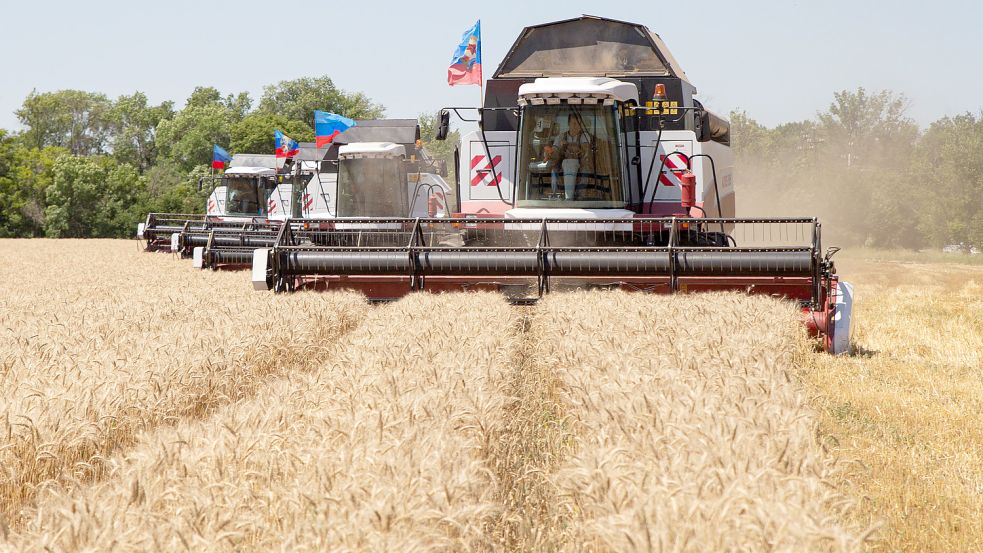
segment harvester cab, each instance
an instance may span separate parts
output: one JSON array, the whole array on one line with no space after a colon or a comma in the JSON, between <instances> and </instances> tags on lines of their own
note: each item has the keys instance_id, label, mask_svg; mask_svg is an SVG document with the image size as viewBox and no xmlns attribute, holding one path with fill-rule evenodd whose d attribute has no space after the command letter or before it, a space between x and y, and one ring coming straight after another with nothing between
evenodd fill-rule
<instances>
[{"instance_id":1,"label":"harvester cab","mask_svg":"<svg viewBox=\"0 0 983 553\"><path fill-rule=\"evenodd\" d=\"M270 210L275 205L274 196L283 179L283 171L278 171L278 162L274 156L259 154L235 154L228 169L221 174L208 176L199 180L199 190L207 192L206 212L200 223L190 224L170 234L170 250L184 257L193 257L196 267L202 263L201 250L207 248L212 244L230 243L245 233L262 233L273 236L278 224L270 221Z\"/></svg>"},{"instance_id":2,"label":"harvester cab","mask_svg":"<svg viewBox=\"0 0 983 553\"><path fill-rule=\"evenodd\" d=\"M478 110L478 128L463 136L457 150L459 211L463 216L526 218L554 217L623 219L644 216L695 216L734 217L735 207L728 121L708 111L695 97L697 91L660 37L641 25L586 16L525 28L488 83L483 107ZM693 201L683 206L683 192L692 192ZM461 116L462 108L449 108ZM694 181L681 178L692 173Z\"/></svg>"},{"instance_id":3,"label":"harvester cab","mask_svg":"<svg viewBox=\"0 0 983 553\"><path fill-rule=\"evenodd\" d=\"M233 164L223 174L203 178L199 183L200 189L212 188L206 203L206 216L213 221L238 222L261 222L267 219L268 207L271 194L277 186L276 169L265 166L238 166Z\"/></svg>"},{"instance_id":4,"label":"harvester cab","mask_svg":"<svg viewBox=\"0 0 983 553\"><path fill-rule=\"evenodd\" d=\"M448 199L454 193L445 181L446 169L430 158L420 142L420 129L417 121L413 119L358 120L356 125L335 137L319 160L320 168L304 189L297 189L292 217L322 221L356 217L416 217L443 216L449 214Z\"/></svg>"},{"instance_id":5,"label":"harvester cab","mask_svg":"<svg viewBox=\"0 0 983 553\"><path fill-rule=\"evenodd\" d=\"M337 218L390 217L441 217L446 215L446 199L450 189L438 174L423 172L420 167L421 161L407 159L405 146L389 142L357 142L339 147L339 156Z\"/></svg>"},{"instance_id":6,"label":"harvester cab","mask_svg":"<svg viewBox=\"0 0 983 553\"><path fill-rule=\"evenodd\" d=\"M500 290L515 302L534 301L551 290L573 286L611 288L660 293L730 290L779 296L798 302L806 324L828 351L838 353L848 350L852 290L838 279L829 253L821 250L821 226L815 218L735 218L729 122L706 109L695 97L696 90L660 38L641 25L588 16L526 28L487 84L483 107L478 108L477 129L463 135L456 152L458 181L455 218L378 217L358 225L339 225L306 233L295 232L297 224L307 229L310 221L296 220L282 228L273 247L257 250L253 259L253 287L281 292L302 289L353 288L376 300L395 299L411 291ZM466 108L446 108L441 114L439 136L445 136L450 113L462 114Z\"/></svg>"}]
</instances>

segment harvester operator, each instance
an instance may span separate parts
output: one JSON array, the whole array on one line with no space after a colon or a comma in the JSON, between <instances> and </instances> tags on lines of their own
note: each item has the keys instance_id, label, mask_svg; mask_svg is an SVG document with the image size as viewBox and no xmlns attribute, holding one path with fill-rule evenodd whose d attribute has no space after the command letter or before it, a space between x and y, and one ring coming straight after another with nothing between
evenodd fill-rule
<instances>
[{"instance_id":1,"label":"harvester operator","mask_svg":"<svg viewBox=\"0 0 983 553\"><path fill-rule=\"evenodd\" d=\"M581 176L593 172L590 153L592 148L594 139L588 132L584 130L579 115L571 112L568 116L568 130L560 134L555 138L551 154L552 166L559 169L562 177L565 199L573 201L577 184Z\"/></svg>"}]
</instances>

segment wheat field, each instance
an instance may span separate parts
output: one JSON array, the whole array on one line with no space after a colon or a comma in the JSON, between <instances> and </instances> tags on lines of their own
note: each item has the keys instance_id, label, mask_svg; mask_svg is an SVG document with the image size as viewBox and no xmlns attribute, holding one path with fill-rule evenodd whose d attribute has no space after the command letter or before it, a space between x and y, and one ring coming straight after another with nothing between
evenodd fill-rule
<instances>
[{"instance_id":1,"label":"wheat field","mask_svg":"<svg viewBox=\"0 0 983 553\"><path fill-rule=\"evenodd\" d=\"M849 357L807 356L801 372L819 412L824 446L844 463L834 482L849 493L859 507L849 513L856 525L874 529L869 546L872 551L915 551L924 552L983 551L983 290L983 266L971 256L962 259L970 263L938 262L961 257L953 256L868 252L852 255L845 251L838 270L856 285L855 355Z\"/></svg>"},{"instance_id":2,"label":"wheat field","mask_svg":"<svg viewBox=\"0 0 983 553\"><path fill-rule=\"evenodd\" d=\"M275 295L250 291L244 273L192 271L185 259L139 252L135 243L116 241L2 241L0 275L0 462L0 549L27 551L316 550L351 551L728 551L972 550L980 545L979 506L979 373L978 275L973 268L950 269L942 283L924 268L925 281L899 287L875 262L860 260L843 270L858 283L858 355L835 359L812 351L793 306L770 298L717 294L668 297L610 292L555 293L533 307L513 307L497 294L421 295L374 307L353 293ZM932 325L938 309L949 316Z\"/></svg>"}]
</instances>

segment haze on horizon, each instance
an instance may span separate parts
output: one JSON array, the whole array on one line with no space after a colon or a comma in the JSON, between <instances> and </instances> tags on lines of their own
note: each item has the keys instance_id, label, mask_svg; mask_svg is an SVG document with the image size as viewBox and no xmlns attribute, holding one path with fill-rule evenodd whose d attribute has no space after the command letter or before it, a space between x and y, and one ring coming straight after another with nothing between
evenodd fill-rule
<instances>
[{"instance_id":1,"label":"haze on horizon","mask_svg":"<svg viewBox=\"0 0 983 553\"><path fill-rule=\"evenodd\" d=\"M361 91L385 106L388 117L411 117L449 105L477 105L478 87L447 87L446 68L463 31L478 18L482 20L484 76L488 79L523 27L588 14L641 23L660 35L699 90L701 100L720 113L740 108L768 126L811 118L830 104L834 91L861 88L898 92L910 99L909 115L923 127L944 116L983 111L983 36L976 27L983 19L983 4L945 0L930 4L908 0L897 2L787 2L756 0L740 3L715 0L689 10L682 4L663 3L645 11L634 5L599 6L593 2L468 4L444 0L422 3L381 1L375 4L301 1L274 5L256 0L200 2L180 0L152 5L114 0L85 3L51 0L34 3L9 3L2 9L9 24L0 36L5 51L18 53L0 58L4 84L0 89L0 128L20 129L15 113L32 88L41 92L72 88L104 93L111 98L140 90L154 102L173 100L179 108L195 86L215 86L225 94L248 90L256 103L265 85L298 77L328 75L344 90Z\"/></svg>"}]
</instances>

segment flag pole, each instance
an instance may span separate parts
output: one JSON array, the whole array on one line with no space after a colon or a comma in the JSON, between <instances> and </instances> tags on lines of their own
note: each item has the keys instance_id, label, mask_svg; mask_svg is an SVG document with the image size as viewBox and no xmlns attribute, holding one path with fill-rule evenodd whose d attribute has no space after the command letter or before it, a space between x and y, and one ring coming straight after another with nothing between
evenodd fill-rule
<instances>
[{"instance_id":1,"label":"flag pole","mask_svg":"<svg viewBox=\"0 0 983 553\"><path fill-rule=\"evenodd\" d=\"M478 66L478 109L485 107L485 66L480 64ZM475 52L475 56L480 62L481 58L481 21L479 18L478 23L478 45L477 52Z\"/></svg>"}]
</instances>

